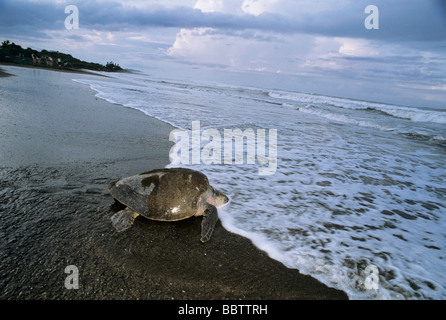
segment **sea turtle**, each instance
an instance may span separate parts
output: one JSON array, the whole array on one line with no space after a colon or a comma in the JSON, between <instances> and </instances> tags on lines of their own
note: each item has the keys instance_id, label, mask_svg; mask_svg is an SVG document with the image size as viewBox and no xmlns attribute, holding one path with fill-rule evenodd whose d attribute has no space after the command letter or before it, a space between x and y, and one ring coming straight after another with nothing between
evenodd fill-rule
<instances>
[{"instance_id":1,"label":"sea turtle","mask_svg":"<svg viewBox=\"0 0 446 320\"><path fill-rule=\"evenodd\" d=\"M218 219L218 215L216 206L220 206L228 202L228 197L210 186L208 179L203 173L194 170L183 168L172 168L168 169L157 169L114 181L109 184L108 190L115 199L128 207L111 216L112 223L118 232L130 228L135 218L140 215L151 220L164 221L175 221L184 219L194 216L203 216L201 227L201 242L207 242L210 238Z\"/></svg>"}]
</instances>

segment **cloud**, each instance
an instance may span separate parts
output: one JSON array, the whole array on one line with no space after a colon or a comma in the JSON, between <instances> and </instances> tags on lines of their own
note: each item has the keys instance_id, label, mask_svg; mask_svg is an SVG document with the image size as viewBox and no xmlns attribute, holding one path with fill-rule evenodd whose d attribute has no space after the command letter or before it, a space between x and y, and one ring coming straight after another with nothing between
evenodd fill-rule
<instances>
[{"instance_id":1,"label":"cloud","mask_svg":"<svg viewBox=\"0 0 446 320\"><path fill-rule=\"evenodd\" d=\"M97 1L80 1L76 4L79 9L81 27L110 31L146 27L209 28L232 31L237 30L254 30L284 34L304 33L327 36L348 37L372 37L383 40L416 41L434 41L446 39L446 25L444 13L436 2L427 2L395 0L391 2L384 0L375 0L380 16L380 30L371 31L364 28L364 9L369 1L355 1L351 0L318 2L306 0L294 1L277 0L261 1L248 0L204 1L199 0L194 7L173 5L163 6L158 2L143 6L140 2L134 3ZM64 9L67 3L59 2L39 2L16 0L5 0L0 3L0 26L28 26L35 29L55 29L63 27L63 22L66 16Z\"/></svg>"},{"instance_id":2,"label":"cloud","mask_svg":"<svg viewBox=\"0 0 446 320\"><path fill-rule=\"evenodd\" d=\"M256 74L268 74L267 78L284 79L290 75L317 81L302 81L301 85L318 85L317 80L328 84L327 79L335 79L332 84L350 83L354 86L354 80L363 81L365 89L369 86L388 90L392 83L398 83L401 88L421 86L425 88L439 88L436 92L444 91L446 64L444 49L446 45L446 0L421 1L417 0L326 0L322 1L306 0L136 0L122 1L92 0L0 0L0 39L21 40L20 44L37 48L49 48L69 52L85 60L103 62L110 58L124 66L137 67L144 64L150 68L158 66L192 67L196 70L252 71ZM80 30L66 30L64 24L66 16L64 9L67 4L74 4L79 8ZM368 4L375 4L379 9L379 30L367 30L363 24L367 14L363 11ZM320 83L321 88L329 87Z\"/></svg>"}]
</instances>

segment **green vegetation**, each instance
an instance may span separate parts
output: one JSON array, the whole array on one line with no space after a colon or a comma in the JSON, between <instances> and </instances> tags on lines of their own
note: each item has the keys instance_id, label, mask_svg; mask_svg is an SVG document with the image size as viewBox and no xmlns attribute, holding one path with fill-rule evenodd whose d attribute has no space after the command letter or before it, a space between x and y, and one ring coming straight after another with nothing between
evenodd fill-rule
<instances>
[{"instance_id":1,"label":"green vegetation","mask_svg":"<svg viewBox=\"0 0 446 320\"><path fill-rule=\"evenodd\" d=\"M45 50L39 51L30 48L24 49L20 46L7 40L2 42L0 49L0 62L9 63L20 65L31 65L48 68L67 69L71 70L74 69L85 69L99 71L104 71L113 72L122 71L122 69L119 65L109 61L105 66L97 63L85 62L73 57L69 54L62 53L57 51L49 51Z\"/></svg>"}]
</instances>

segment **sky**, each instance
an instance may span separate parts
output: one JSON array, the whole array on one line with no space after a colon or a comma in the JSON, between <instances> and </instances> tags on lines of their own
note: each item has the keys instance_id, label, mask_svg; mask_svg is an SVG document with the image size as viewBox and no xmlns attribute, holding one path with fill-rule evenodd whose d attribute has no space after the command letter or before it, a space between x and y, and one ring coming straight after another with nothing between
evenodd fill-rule
<instances>
[{"instance_id":1,"label":"sky","mask_svg":"<svg viewBox=\"0 0 446 320\"><path fill-rule=\"evenodd\" d=\"M446 0L199 0L141 0L119 1L93 0L0 0L0 41L8 39L26 48L45 49L68 53L83 60L102 63L113 61L124 68L140 70L156 77L217 82L221 83L289 90L413 106L446 109ZM74 5L78 8L79 28L67 28L65 22L72 12L64 13L67 5ZM373 12L365 9L373 4Z\"/></svg>"}]
</instances>

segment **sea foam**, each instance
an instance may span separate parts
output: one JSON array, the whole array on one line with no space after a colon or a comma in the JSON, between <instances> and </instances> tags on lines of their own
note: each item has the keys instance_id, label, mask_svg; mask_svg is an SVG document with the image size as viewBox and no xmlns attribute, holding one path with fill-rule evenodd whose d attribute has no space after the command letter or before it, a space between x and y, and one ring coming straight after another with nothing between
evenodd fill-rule
<instances>
[{"instance_id":1,"label":"sea foam","mask_svg":"<svg viewBox=\"0 0 446 320\"><path fill-rule=\"evenodd\" d=\"M188 166L205 173L216 188L231 196L231 204L219 211L224 228L251 239L255 245L290 268L298 268L302 273L311 275L330 286L344 290L352 299L446 299L445 255L446 205L444 182L446 178L444 138L446 134L444 111L397 106L371 102L285 91L151 79L142 75L118 75L112 80L75 80L91 87L99 97L121 105L139 110L183 130L191 130L193 121L201 121L201 130L212 129L221 131L234 128L277 129L277 171L271 176L258 176L257 166L246 163L236 164L207 165L203 163ZM364 273L369 265L376 265L378 272L378 290L368 290L364 284L368 275Z\"/></svg>"}]
</instances>

